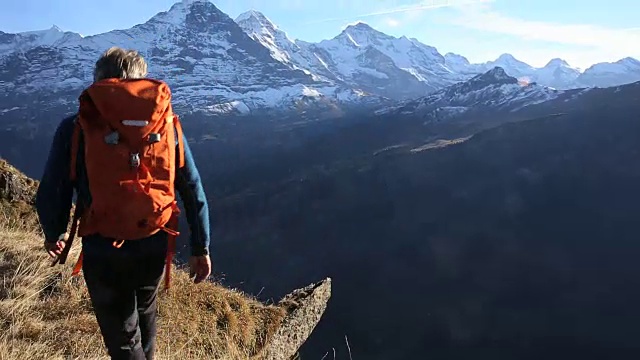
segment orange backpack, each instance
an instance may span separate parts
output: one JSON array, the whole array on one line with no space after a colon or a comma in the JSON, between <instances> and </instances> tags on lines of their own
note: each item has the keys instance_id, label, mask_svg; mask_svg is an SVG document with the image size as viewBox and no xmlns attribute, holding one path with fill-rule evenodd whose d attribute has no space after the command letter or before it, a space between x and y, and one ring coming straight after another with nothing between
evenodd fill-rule
<instances>
[{"instance_id":1,"label":"orange backpack","mask_svg":"<svg viewBox=\"0 0 640 360\"><path fill-rule=\"evenodd\" d=\"M184 156L182 142L182 131L178 116L173 113L171 102L171 92L166 82L150 79L106 79L94 83L80 95L80 106L72 143L71 178L75 180L80 133L83 137L83 154L91 201L73 220L71 234L65 250L69 249L80 217L78 236L96 234L115 239L114 246L120 247L124 241L144 238L161 231L167 231L169 239L165 277L165 288L169 286L169 270L175 250L179 209L177 205L174 185L176 168L184 166ZM79 274L82 264L82 252L73 271L73 275ZM59 261L64 264L65 257ZM176 144L179 150L176 155Z\"/></svg>"}]
</instances>

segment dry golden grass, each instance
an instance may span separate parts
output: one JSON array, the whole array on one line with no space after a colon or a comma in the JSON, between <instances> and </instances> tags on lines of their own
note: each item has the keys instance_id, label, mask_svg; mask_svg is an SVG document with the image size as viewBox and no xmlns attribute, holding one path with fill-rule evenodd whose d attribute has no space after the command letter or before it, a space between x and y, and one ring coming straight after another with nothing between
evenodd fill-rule
<instances>
[{"instance_id":1,"label":"dry golden grass","mask_svg":"<svg viewBox=\"0 0 640 360\"><path fill-rule=\"evenodd\" d=\"M106 357L102 341L90 304L87 291L81 276L74 278L70 276L70 265L50 267L50 262L42 248L41 238L36 234L20 229L11 229L4 227L0 229L0 274L2 281L0 288L0 359L69 359L97 359ZM286 315L286 310L281 307L264 305L241 293L210 283L193 285L185 271L174 269L171 291L161 294L159 304L158 359L245 359L256 358L265 342L276 330ZM75 245L69 259L76 259L78 251Z\"/></svg>"},{"instance_id":2,"label":"dry golden grass","mask_svg":"<svg viewBox=\"0 0 640 360\"><path fill-rule=\"evenodd\" d=\"M0 340L0 359L108 359L90 303L82 276L71 277L71 268L79 252L79 239L74 245L67 264L53 267L44 249L41 235L33 225L38 223L30 201L37 184L17 172L21 185L28 185L25 198L9 200L0 198ZM265 305L242 293L213 283L193 284L185 271L174 267L170 293L161 293L159 301L158 359L258 359L264 344L275 333L287 314L287 306ZM14 169L0 159L0 175Z\"/></svg>"}]
</instances>

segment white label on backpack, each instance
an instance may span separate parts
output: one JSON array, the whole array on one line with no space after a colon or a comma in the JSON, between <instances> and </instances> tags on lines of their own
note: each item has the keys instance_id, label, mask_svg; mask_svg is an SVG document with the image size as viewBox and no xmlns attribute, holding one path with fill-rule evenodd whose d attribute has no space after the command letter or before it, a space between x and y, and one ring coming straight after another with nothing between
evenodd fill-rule
<instances>
[{"instance_id":1,"label":"white label on backpack","mask_svg":"<svg viewBox=\"0 0 640 360\"><path fill-rule=\"evenodd\" d=\"M123 120L122 123L123 125L132 126L143 127L149 124L149 122L144 120Z\"/></svg>"}]
</instances>

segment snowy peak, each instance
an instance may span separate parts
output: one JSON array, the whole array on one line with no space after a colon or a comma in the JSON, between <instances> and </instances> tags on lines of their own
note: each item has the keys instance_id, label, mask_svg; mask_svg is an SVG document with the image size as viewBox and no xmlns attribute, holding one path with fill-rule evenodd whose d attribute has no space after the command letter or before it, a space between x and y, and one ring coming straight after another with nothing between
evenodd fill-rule
<instances>
[{"instance_id":1,"label":"snowy peak","mask_svg":"<svg viewBox=\"0 0 640 360\"><path fill-rule=\"evenodd\" d=\"M580 74L580 70L570 67L564 59L555 58L551 60L542 68L536 68L514 57L513 55L506 53L501 54L496 60L487 62L482 64L470 64L467 59L459 55L448 53L445 57L446 66L453 71L466 76L471 77L484 73L498 67L502 68L507 75L518 79L525 83L535 82L548 87L563 89L575 88L577 85L576 80Z\"/></svg>"},{"instance_id":2,"label":"snowy peak","mask_svg":"<svg viewBox=\"0 0 640 360\"><path fill-rule=\"evenodd\" d=\"M479 96L483 98L490 97L499 97L503 94L514 92L518 92L523 88L536 86L524 86L519 83L518 79L507 74L503 68L499 67L494 68L482 74L476 76L464 82L458 83L446 88L441 91L441 96L445 97L460 98L464 98L471 95L474 99Z\"/></svg>"},{"instance_id":3,"label":"snowy peak","mask_svg":"<svg viewBox=\"0 0 640 360\"><path fill-rule=\"evenodd\" d=\"M210 1L208 0L181 0L180 3L187 7L189 7L194 4L199 3L210 3Z\"/></svg>"},{"instance_id":4,"label":"snowy peak","mask_svg":"<svg viewBox=\"0 0 640 360\"><path fill-rule=\"evenodd\" d=\"M518 79L508 75L507 74L502 67L497 66L483 74L478 75L465 82L461 84L455 84L460 85L459 89L465 92L478 90L483 89L490 86L497 85L509 85L518 84Z\"/></svg>"},{"instance_id":5,"label":"snowy peak","mask_svg":"<svg viewBox=\"0 0 640 360\"><path fill-rule=\"evenodd\" d=\"M394 99L404 99L422 95L465 79L445 67L445 58L436 49L404 36L398 39L374 29L366 23L360 22L347 27L337 36L330 40L324 40L315 45L317 55L322 57L323 62L328 65L328 69L339 79L361 86L361 89Z\"/></svg>"},{"instance_id":6,"label":"snowy peak","mask_svg":"<svg viewBox=\"0 0 640 360\"><path fill-rule=\"evenodd\" d=\"M273 38L277 36L287 38L286 34L282 31L268 18L262 13L255 10L250 10L239 15L234 21L250 36L256 40L255 36L260 34L267 35ZM293 42L290 39L289 42Z\"/></svg>"},{"instance_id":7,"label":"snowy peak","mask_svg":"<svg viewBox=\"0 0 640 360\"><path fill-rule=\"evenodd\" d=\"M477 88L485 87L489 85L498 84L517 84L519 80L514 77L509 76L502 67L495 67L483 74L478 75L469 80L468 83L473 85Z\"/></svg>"},{"instance_id":8,"label":"snowy peak","mask_svg":"<svg viewBox=\"0 0 640 360\"><path fill-rule=\"evenodd\" d=\"M618 64L634 67L640 67L640 61L634 58L630 57L626 57L616 62Z\"/></svg>"},{"instance_id":9,"label":"snowy peak","mask_svg":"<svg viewBox=\"0 0 640 360\"><path fill-rule=\"evenodd\" d=\"M381 96L397 99L415 98L468 78L446 68L444 57L433 47L423 44L415 39L404 36L397 38L379 31L364 22L357 22L346 27L334 38L314 43L288 39L286 34L270 22L265 20L263 14L253 11L239 15L236 21L249 36L270 50L272 57L290 67L312 75L316 80L332 82Z\"/></svg>"},{"instance_id":10,"label":"snowy peak","mask_svg":"<svg viewBox=\"0 0 640 360\"><path fill-rule=\"evenodd\" d=\"M465 57L461 55L449 52L444 55L445 61L446 61L448 65L449 63L459 65L470 65L470 64L469 60Z\"/></svg>"},{"instance_id":11,"label":"snowy peak","mask_svg":"<svg viewBox=\"0 0 640 360\"><path fill-rule=\"evenodd\" d=\"M158 13L150 19L147 23L174 26L194 25L202 28L202 22L215 21L219 20L226 21L228 16L217 8L214 4L207 0L183 0L176 3L167 11ZM209 24L213 26L214 24Z\"/></svg>"},{"instance_id":12,"label":"snowy peak","mask_svg":"<svg viewBox=\"0 0 640 360\"><path fill-rule=\"evenodd\" d=\"M631 57L627 57L614 62L608 62L600 63L593 65L587 69L584 73L603 72L619 72L624 71L628 69L636 70L640 70L640 61L637 60Z\"/></svg>"},{"instance_id":13,"label":"snowy peak","mask_svg":"<svg viewBox=\"0 0 640 360\"><path fill-rule=\"evenodd\" d=\"M551 60L543 67L548 68L568 67L570 67L568 63L564 60L559 58L555 58Z\"/></svg>"},{"instance_id":14,"label":"snowy peak","mask_svg":"<svg viewBox=\"0 0 640 360\"><path fill-rule=\"evenodd\" d=\"M526 63L517 59L511 54L506 53L501 55L494 61L488 63L493 66L497 66L508 67L521 70L529 69L533 69L533 67Z\"/></svg>"},{"instance_id":15,"label":"snowy peak","mask_svg":"<svg viewBox=\"0 0 640 360\"><path fill-rule=\"evenodd\" d=\"M127 29L113 31L88 37L92 47L107 48L114 45L134 48L144 52L150 49L171 49L169 53L164 52L165 56L169 54L182 57L188 54L189 59L184 59L193 65L195 60L208 58L229 56L226 52L232 49L243 49L247 55L253 55L262 60L262 54L268 54L265 49L257 44L225 13L220 10L212 3L206 0L185 0L174 4L168 11L160 12L146 22ZM170 61L168 58L162 61ZM193 67L187 66L188 70Z\"/></svg>"},{"instance_id":16,"label":"snowy peak","mask_svg":"<svg viewBox=\"0 0 640 360\"><path fill-rule=\"evenodd\" d=\"M468 78L487 70L487 66L483 64L471 64L469 60L465 57L461 55L450 52L444 55L444 61L447 68L456 73Z\"/></svg>"},{"instance_id":17,"label":"snowy peak","mask_svg":"<svg viewBox=\"0 0 640 360\"><path fill-rule=\"evenodd\" d=\"M497 66L502 68L511 76L518 78L530 78L533 73L535 73L535 68L534 68L528 64L517 59L511 54L506 53L499 56L495 61L491 61L486 63L480 68L483 72L491 69Z\"/></svg>"},{"instance_id":18,"label":"snowy peak","mask_svg":"<svg viewBox=\"0 0 640 360\"><path fill-rule=\"evenodd\" d=\"M51 34L55 34L64 33L58 26L54 24L49 28L45 30L39 30L23 32L20 34L27 35L38 35Z\"/></svg>"},{"instance_id":19,"label":"snowy peak","mask_svg":"<svg viewBox=\"0 0 640 360\"><path fill-rule=\"evenodd\" d=\"M262 24L262 25L275 27L275 24L268 19L264 14L256 10L253 9L246 12L240 14L235 20L238 23L249 21L253 21Z\"/></svg>"},{"instance_id":20,"label":"snowy peak","mask_svg":"<svg viewBox=\"0 0 640 360\"><path fill-rule=\"evenodd\" d=\"M55 25L50 28L46 30L29 32L23 34L32 39L32 41L37 42L37 45L53 45L64 37L64 33Z\"/></svg>"},{"instance_id":21,"label":"snowy peak","mask_svg":"<svg viewBox=\"0 0 640 360\"><path fill-rule=\"evenodd\" d=\"M233 23L235 26L235 22L225 13L220 10L211 2L203 0L190 0L182 3L188 8L187 21L187 25L196 26L200 28L206 28L213 27L216 23L221 22L228 24Z\"/></svg>"},{"instance_id":22,"label":"snowy peak","mask_svg":"<svg viewBox=\"0 0 640 360\"><path fill-rule=\"evenodd\" d=\"M514 56L508 53L503 53L497 58L496 62L510 63L519 62L521 62L514 57Z\"/></svg>"},{"instance_id":23,"label":"snowy peak","mask_svg":"<svg viewBox=\"0 0 640 360\"><path fill-rule=\"evenodd\" d=\"M304 56L300 55L301 49L295 42L288 38L287 34L281 30L269 19L262 13L255 10L251 10L239 15L235 21L246 34L261 45L268 49L274 59L294 69L304 69L308 68L308 61L303 60ZM296 64L294 58L299 62L302 64Z\"/></svg>"},{"instance_id":24,"label":"snowy peak","mask_svg":"<svg viewBox=\"0 0 640 360\"><path fill-rule=\"evenodd\" d=\"M380 32L376 30L365 22L358 21L358 22L349 25L342 31L345 32L350 32L354 31L359 32L367 32L378 33Z\"/></svg>"},{"instance_id":25,"label":"snowy peak","mask_svg":"<svg viewBox=\"0 0 640 360\"><path fill-rule=\"evenodd\" d=\"M567 62L562 59L556 58L550 61L543 67L535 70L528 78L549 87L556 88L569 88L574 87L575 81L580 75L579 70L571 67Z\"/></svg>"},{"instance_id":26,"label":"snowy peak","mask_svg":"<svg viewBox=\"0 0 640 360\"><path fill-rule=\"evenodd\" d=\"M587 86L608 87L640 81L640 61L630 57L627 57L612 63L606 62L593 65L584 71L577 80L580 85Z\"/></svg>"},{"instance_id":27,"label":"snowy peak","mask_svg":"<svg viewBox=\"0 0 640 360\"><path fill-rule=\"evenodd\" d=\"M81 35L76 33L63 31L58 26L54 25L50 28L45 30L39 30L16 33L16 34L0 32L0 55L2 55L12 51L19 50L23 51L40 46L51 47L58 46L67 41L75 39L80 39Z\"/></svg>"},{"instance_id":28,"label":"snowy peak","mask_svg":"<svg viewBox=\"0 0 640 360\"><path fill-rule=\"evenodd\" d=\"M334 39L350 45L354 45L358 47L365 47L371 45L380 45L382 41L389 40L395 40L395 38L379 31L373 28L369 25L363 22L358 22L348 26L337 36Z\"/></svg>"},{"instance_id":29,"label":"snowy peak","mask_svg":"<svg viewBox=\"0 0 640 360\"><path fill-rule=\"evenodd\" d=\"M65 32L56 25L54 23L51 27L45 30L29 32L25 33L26 34L34 34L43 35L62 34Z\"/></svg>"},{"instance_id":30,"label":"snowy peak","mask_svg":"<svg viewBox=\"0 0 640 360\"><path fill-rule=\"evenodd\" d=\"M279 29L258 12L252 11L239 15L236 21L249 36L270 50L272 57L293 69L300 69L318 81L330 82L380 96L395 98L411 98L440 88L442 83L446 86L460 79L439 79L440 73L446 76L451 73L444 66L444 59L435 49L420 43L416 40L405 37L397 38L387 35L362 22L350 25L334 38L316 43L290 40L283 31Z\"/></svg>"}]
</instances>

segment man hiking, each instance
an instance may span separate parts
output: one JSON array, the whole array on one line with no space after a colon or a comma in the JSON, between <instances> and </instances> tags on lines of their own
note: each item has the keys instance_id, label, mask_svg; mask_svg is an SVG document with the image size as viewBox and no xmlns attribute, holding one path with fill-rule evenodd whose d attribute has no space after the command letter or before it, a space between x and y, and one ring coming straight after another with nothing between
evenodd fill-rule
<instances>
[{"instance_id":1,"label":"man hiking","mask_svg":"<svg viewBox=\"0 0 640 360\"><path fill-rule=\"evenodd\" d=\"M62 121L56 131L36 198L36 207L45 238L45 248L52 258L59 259L71 246L65 242L73 240L75 225L67 236L74 189L77 195L75 223L79 217L78 236L82 236L82 250L76 270L81 266L98 323L108 352L112 359L153 359L155 350L157 299L160 280L174 252L178 209L176 194L183 200L191 237L190 271L195 283L203 282L212 273L209 253L209 209L199 174L177 116L172 111L170 89L164 82L147 78L147 63L137 52L114 47L106 51L95 63L94 82L80 96L78 113Z\"/></svg>"}]
</instances>

